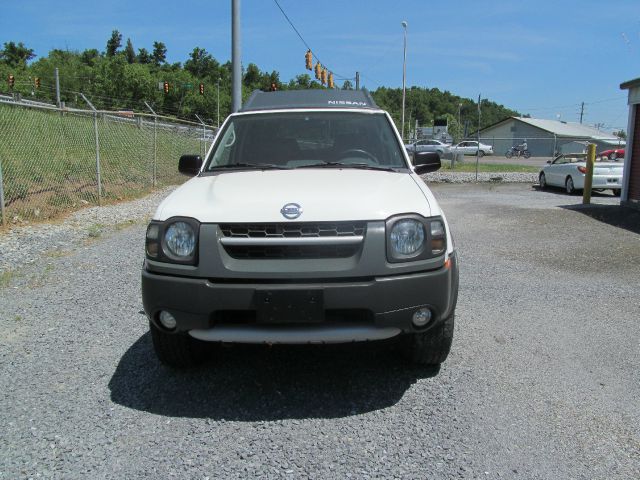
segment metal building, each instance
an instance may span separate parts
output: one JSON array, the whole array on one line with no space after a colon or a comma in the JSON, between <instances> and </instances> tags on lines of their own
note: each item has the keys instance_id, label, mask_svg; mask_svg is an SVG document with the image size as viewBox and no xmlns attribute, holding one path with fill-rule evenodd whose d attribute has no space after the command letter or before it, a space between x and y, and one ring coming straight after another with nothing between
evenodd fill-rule
<instances>
[{"instance_id":1,"label":"metal building","mask_svg":"<svg viewBox=\"0 0 640 480\"><path fill-rule=\"evenodd\" d=\"M627 136L628 140L626 150L622 193L621 198L621 204L640 209L640 78L638 78L619 85L621 89L628 90L628 100L629 110Z\"/></svg>"},{"instance_id":2,"label":"metal building","mask_svg":"<svg viewBox=\"0 0 640 480\"><path fill-rule=\"evenodd\" d=\"M480 142L493 146L494 153L501 156L508 150L526 140L528 148L533 156L544 157L551 157L558 153L571 153L582 152L585 148L587 142L596 143L598 151L624 146L625 141L609 133L600 131L592 127L579 123L542 119L519 117L510 117L480 130ZM476 138L477 134L473 134L470 138Z\"/></svg>"}]
</instances>

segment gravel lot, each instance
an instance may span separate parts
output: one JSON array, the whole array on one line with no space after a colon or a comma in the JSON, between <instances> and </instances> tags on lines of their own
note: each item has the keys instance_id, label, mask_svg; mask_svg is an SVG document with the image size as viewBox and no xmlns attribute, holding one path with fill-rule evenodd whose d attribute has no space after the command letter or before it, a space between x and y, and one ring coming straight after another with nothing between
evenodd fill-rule
<instances>
[{"instance_id":1,"label":"gravel lot","mask_svg":"<svg viewBox=\"0 0 640 480\"><path fill-rule=\"evenodd\" d=\"M153 354L138 289L146 218L161 195L104 211L80 213L99 228L84 225L70 242L65 239L68 222L0 236L2 279L0 286L0 479L29 478L407 478L640 479L640 286L640 233L632 228L637 222L620 223L616 197L594 195L595 209L567 208L581 201L558 192L540 192L524 184L434 184L433 190L448 215L460 254L461 287L452 355L438 372L407 367L383 344L318 347L233 347L203 368L183 373L161 368Z\"/></svg>"}]
</instances>

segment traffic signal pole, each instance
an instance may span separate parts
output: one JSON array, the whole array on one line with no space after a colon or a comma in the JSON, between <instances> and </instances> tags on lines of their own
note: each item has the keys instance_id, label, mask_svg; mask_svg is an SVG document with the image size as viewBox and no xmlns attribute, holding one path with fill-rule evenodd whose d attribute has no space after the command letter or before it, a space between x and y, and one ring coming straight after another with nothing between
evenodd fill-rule
<instances>
[{"instance_id":1,"label":"traffic signal pole","mask_svg":"<svg viewBox=\"0 0 640 480\"><path fill-rule=\"evenodd\" d=\"M241 107L241 94L242 90L241 75L241 55L240 32L240 0L232 0L232 112L237 112Z\"/></svg>"}]
</instances>

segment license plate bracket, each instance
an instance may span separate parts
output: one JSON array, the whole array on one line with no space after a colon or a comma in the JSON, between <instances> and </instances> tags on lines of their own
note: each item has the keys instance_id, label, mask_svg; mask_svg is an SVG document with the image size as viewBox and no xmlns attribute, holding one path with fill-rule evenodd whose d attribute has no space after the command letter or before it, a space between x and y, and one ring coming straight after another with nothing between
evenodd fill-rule
<instances>
[{"instance_id":1,"label":"license plate bracket","mask_svg":"<svg viewBox=\"0 0 640 480\"><path fill-rule=\"evenodd\" d=\"M318 289L304 289L300 290L255 290L254 298L256 309L256 319L258 323L318 323L324 321L324 312L323 291Z\"/></svg>"}]
</instances>

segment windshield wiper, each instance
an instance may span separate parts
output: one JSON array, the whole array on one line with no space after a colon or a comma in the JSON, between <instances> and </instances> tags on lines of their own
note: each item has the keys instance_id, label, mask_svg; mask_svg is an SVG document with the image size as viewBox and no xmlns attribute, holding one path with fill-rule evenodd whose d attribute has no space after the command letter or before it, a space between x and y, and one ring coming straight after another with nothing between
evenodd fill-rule
<instances>
[{"instance_id":1,"label":"windshield wiper","mask_svg":"<svg viewBox=\"0 0 640 480\"><path fill-rule=\"evenodd\" d=\"M352 168L374 170L387 171L391 171L395 172L397 168L390 167L376 166L365 163L347 163L328 161L330 162L326 162L318 163L296 167L297 169L304 168L332 167L341 168Z\"/></svg>"},{"instance_id":2,"label":"windshield wiper","mask_svg":"<svg viewBox=\"0 0 640 480\"><path fill-rule=\"evenodd\" d=\"M279 165L262 163L256 164L250 163L236 162L236 163L221 165L217 165L209 167L208 171L220 169L245 168L252 168L265 170L266 169L290 169L290 167L280 166Z\"/></svg>"}]
</instances>

